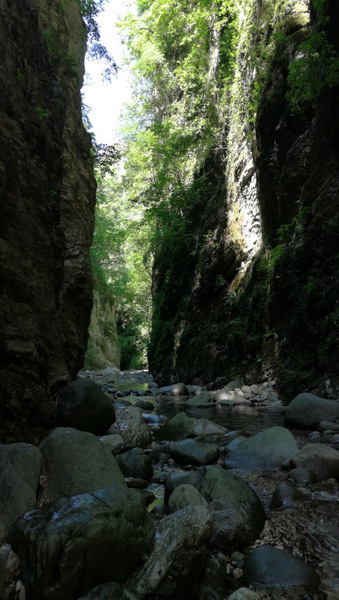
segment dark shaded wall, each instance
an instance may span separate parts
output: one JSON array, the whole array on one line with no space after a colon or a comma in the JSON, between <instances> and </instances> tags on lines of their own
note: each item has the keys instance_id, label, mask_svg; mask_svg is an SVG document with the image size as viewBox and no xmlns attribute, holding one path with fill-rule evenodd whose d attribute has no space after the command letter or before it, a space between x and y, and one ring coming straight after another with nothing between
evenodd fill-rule
<instances>
[{"instance_id":1,"label":"dark shaded wall","mask_svg":"<svg viewBox=\"0 0 339 600\"><path fill-rule=\"evenodd\" d=\"M87 333L92 305L92 281L89 256L94 224L95 184L92 165L90 140L82 125L80 91L82 83L86 35L80 15L78 2L55 0L1 0L0 7L0 283L0 392L1 426L6 429L6 423L48 424L50 413L50 398L59 387L72 379L82 365L87 342Z\"/></svg>"},{"instance_id":2,"label":"dark shaded wall","mask_svg":"<svg viewBox=\"0 0 339 600\"><path fill-rule=\"evenodd\" d=\"M288 67L311 28L317 28L315 11L307 16L304 2L302 15L293 10L285 24L285 40L271 60L269 74L261 91L253 133L247 143L244 135L239 135L248 150L229 148L217 161L220 167L207 166L208 182L214 194L206 192L201 205L197 203L192 227L186 232L195 238L196 246L175 248L171 254L161 253L156 257L154 275L154 324L150 355L150 369L159 380L180 380L206 383L214 382L214 388L239 375L250 383L269 377L276 377L283 395L288 402L299 390L310 389L333 397L339 394L339 311L338 301L339 279L339 87L324 88L316 100L308 105L301 114L293 114L286 99ZM242 229L247 210L252 212L252 222L247 223L247 233L260 222L262 240L258 248L247 249L241 237L248 235ZM338 51L337 33L339 24L338 6L335 0L330 0L328 7L330 18L326 26L328 39ZM263 39L271 40L272 30L265 21L264 3L258 3L257 24L259 42L263 48ZM239 162L239 155L245 156L250 169ZM227 162L225 195L225 168L219 177L222 162ZM234 223L238 223L239 236L234 235ZM260 212L255 213L254 195ZM234 220L236 202L239 218ZM248 71L243 67L244 78Z\"/></svg>"}]
</instances>

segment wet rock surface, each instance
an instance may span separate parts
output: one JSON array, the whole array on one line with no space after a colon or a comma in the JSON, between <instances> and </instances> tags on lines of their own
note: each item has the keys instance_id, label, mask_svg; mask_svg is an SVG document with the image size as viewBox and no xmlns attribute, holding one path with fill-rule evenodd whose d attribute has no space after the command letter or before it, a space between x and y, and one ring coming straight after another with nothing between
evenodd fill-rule
<instances>
[{"instance_id":1,"label":"wet rock surface","mask_svg":"<svg viewBox=\"0 0 339 600\"><path fill-rule=\"evenodd\" d=\"M35 599L54 598L105 600L113 596L123 600L175 600L223 600L235 593L235 598L246 598L250 592L263 600L306 600L336 600L339 585L338 560L339 530L337 515L338 481L333 477L319 480L307 457L303 466L296 466L297 457L319 446L323 449L323 471L332 464L327 453L338 447L326 429L318 431L288 429L281 413L270 415L270 407L279 402L275 393L268 397L263 397L274 385L253 384L249 389L223 391L223 395L243 391L232 407L220 403L217 395L211 394L211 406L189 408L186 397L161 393L147 372L120 372L113 368L98 372L81 373L82 378L96 381L114 405L119 420L113 424L115 434L107 432L100 438L90 433L68 428L58 428L52 431L42 444L43 465L39 479L34 515L35 531L45 532L41 535L33 534L27 515L19 514L20 533L15 533L13 553L5 526L0 529L3 543L0 556L13 556L13 569L6 569L3 600L16 600L19 592ZM110 520L110 500L105 506L103 519L85 521L86 512L101 486L119 489L119 497L130 491L138 497L135 517L142 510L149 535L156 524L156 537L133 563L134 549L125 553L124 566L117 575L115 562L108 566L106 558L102 559L102 569L108 567L105 576L94 553L100 556ZM284 551L291 560L297 559L321 580L318 589L307 588L294 578L292 587L282 587L281 572L272 570L268 588L252 590L244 574L246 562L253 552L264 546ZM280 435L290 446L287 460L273 468L267 461L253 467L251 445L253 439L260 440L267 454L279 452ZM249 442L250 459L230 469L224 464L231 447L235 449ZM52 553L49 561L52 571L45 564L40 582L35 581L31 566L48 552ZM212 465L200 466L191 447L211 453ZM82 551L83 537L93 546L92 565L81 572L87 559ZM130 543L139 536L133 508L128 513ZM65 507L65 534L54 536L54 525L57 521L60 533L64 528L59 518L59 505ZM86 588L74 584L70 571L80 577ZM115 514L118 528L126 507ZM142 410L135 405L141 399L149 404ZM293 474L302 471L306 475L293 480ZM202 390L191 389L192 398ZM28 543L36 548L26 553ZM137 445L142 438L144 448Z\"/></svg>"}]
</instances>

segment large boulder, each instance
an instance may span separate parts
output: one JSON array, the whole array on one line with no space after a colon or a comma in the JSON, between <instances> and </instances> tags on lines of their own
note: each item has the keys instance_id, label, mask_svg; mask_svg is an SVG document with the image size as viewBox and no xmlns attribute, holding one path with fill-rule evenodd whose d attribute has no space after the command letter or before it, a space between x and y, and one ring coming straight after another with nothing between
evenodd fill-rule
<instances>
[{"instance_id":1,"label":"large boulder","mask_svg":"<svg viewBox=\"0 0 339 600\"><path fill-rule=\"evenodd\" d=\"M291 460L291 466L298 468L305 468L314 474L316 481L319 481L333 477L339 480L339 452L333 448L319 443L315 443L304 446Z\"/></svg>"},{"instance_id":2,"label":"large boulder","mask_svg":"<svg viewBox=\"0 0 339 600\"><path fill-rule=\"evenodd\" d=\"M259 536L264 526L266 517L264 508L258 496L246 482L229 472L217 466L200 468L184 477L178 478L178 485L185 483L192 485L199 491L209 504L209 509L213 518L213 527L210 545L216 548L228 551L245 547ZM171 480L172 486L175 485L175 481Z\"/></svg>"},{"instance_id":3,"label":"large boulder","mask_svg":"<svg viewBox=\"0 0 339 600\"><path fill-rule=\"evenodd\" d=\"M246 583L253 586L257 589L262 589L272 587L282 587L287 588L293 586L304 586L316 588L319 586L320 580L318 575L311 565L305 563L291 554L282 550L267 546L263 546L255 549L246 560L243 569Z\"/></svg>"},{"instance_id":4,"label":"large boulder","mask_svg":"<svg viewBox=\"0 0 339 600\"><path fill-rule=\"evenodd\" d=\"M0 520L11 538L12 527L16 520L27 512L32 510L36 507L37 493L41 468L41 453L39 449L29 444L23 443L15 443L7 445L0 445Z\"/></svg>"},{"instance_id":5,"label":"large boulder","mask_svg":"<svg viewBox=\"0 0 339 600\"><path fill-rule=\"evenodd\" d=\"M251 437L231 446L228 452L225 460L225 464L228 468L245 469L266 469L270 470L279 469L282 463L286 460L293 457L299 450L293 436L288 429L278 426L265 430Z\"/></svg>"},{"instance_id":6,"label":"large boulder","mask_svg":"<svg viewBox=\"0 0 339 600\"><path fill-rule=\"evenodd\" d=\"M210 407L213 405L213 401L211 397L211 394L207 391L202 391L197 395L187 400L186 405L187 407L191 408L195 408Z\"/></svg>"},{"instance_id":7,"label":"large boulder","mask_svg":"<svg viewBox=\"0 0 339 600\"><path fill-rule=\"evenodd\" d=\"M42 472L45 495L42 504L50 504L59 499L89 492L108 487L114 484L125 486L124 478L118 466L115 458L110 451L108 447L101 443L97 437L90 433L70 428L55 428L40 446L42 456Z\"/></svg>"},{"instance_id":8,"label":"large boulder","mask_svg":"<svg viewBox=\"0 0 339 600\"><path fill-rule=\"evenodd\" d=\"M110 428L108 432L110 434L120 434L124 441L126 450L132 448L137 447L146 448L151 441L150 433L142 416L142 411L140 408L133 406L129 406L125 407L116 407L116 421Z\"/></svg>"},{"instance_id":9,"label":"large boulder","mask_svg":"<svg viewBox=\"0 0 339 600\"><path fill-rule=\"evenodd\" d=\"M225 435L228 430L224 427L210 420L203 418L198 419L194 419L194 431L195 435L205 437L213 435L214 436L218 436Z\"/></svg>"},{"instance_id":10,"label":"large boulder","mask_svg":"<svg viewBox=\"0 0 339 600\"><path fill-rule=\"evenodd\" d=\"M309 393L302 393L297 395L287 407L285 413L286 421L292 425L303 428L310 428L318 425L321 421L339 417L339 402L335 400L328 400Z\"/></svg>"},{"instance_id":11,"label":"large boulder","mask_svg":"<svg viewBox=\"0 0 339 600\"><path fill-rule=\"evenodd\" d=\"M211 517L207 509L202 506L191 506L178 511L164 519L158 524L154 547L148 559L139 572L128 583L128 587L136 595L139 600L148 600L152 598L166 599L173 598L182 599L190 597L194 594L196 585L198 581L197 575L203 567L205 561L207 544L211 533Z\"/></svg>"},{"instance_id":12,"label":"large boulder","mask_svg":"<svg viewBox=\"0 0 339 600\"><path fill-rule=\"evenodd\" d=\"M21 574L29 598L43 600L73 600L100 583L111 581L121 582L133 571L143 555L149 548L154 536L154 527L140 496L136 491L118 485L88 494L60 500L50 507L27 513L15 525L13 546L20 556Z\"/></svg>"},{"instance_id":13,"label":"large boulder","mask_svg":"<svg viewBox=\"0 0 339 600\"><path fill-rule=\"evenodd\" d=\"M216 446L209 444L201 444L192 439L188 439L170 443L169 447L171 456L178 462L181 464L192 465L196 465L200 466L214 463L218 460L219 454L219 450Z\"/></svg>"},{"instance_id":14,"label":"large boulder","mask_svg":"<svg viewBox=\"0 0 339 600\"><path fill-rule=\"evenodd\" d=\"M58 393L57 402L56 419L57 425L75 428L83 431L87 431L98 435L105 432L115 420L115 413L112 401L101 389L96 383L88 379L83 378L76 381L64 388Z\"/></svg>"},{"instance_id":15,"label":"large boulder","mask_svg":"<svg viewBox=\"0 0 339 600\"><path fill-rule=\"evenodd\" d=\"M208 506L208 502L196 488L189 484L182 484L175 488L169 499L168 505L170 512L174 512L178 510L187 506Z\"/></svg>"},{"instance_id":16,"label":"large boulder","mask_svg":"<svg viewBox=\"0 0 339 600\"><path fill-rule=\"evenodd\" d=\"M152 461L150 457L146 455L143 449L139 448L135 448L128 451L117 456L116 460L120 469L125 477L139 478L142 479L147 480L151 478L153 474Z\"/></svg>"},{"instance_id":17,"label":"large boulder","mask_svg":"<svg viewBox=\"0 0 339 600\"><path fill-rule=\"evenodd\" d=\"M194 428L194 424L195 420L189 417L185 412L181 411L172 418L163 428L168 432L171 439L179 440L184 439L191 437L195 435Z\"/></svg>"}]
</instances>

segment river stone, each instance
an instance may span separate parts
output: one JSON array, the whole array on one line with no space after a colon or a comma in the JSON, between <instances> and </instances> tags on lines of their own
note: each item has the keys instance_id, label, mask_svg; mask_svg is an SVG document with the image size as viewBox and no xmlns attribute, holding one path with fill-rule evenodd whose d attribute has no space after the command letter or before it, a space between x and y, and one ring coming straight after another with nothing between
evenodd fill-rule
<instances>
[{"instance_id":1,"label":"river stone","mask_svg":"<svg viewBox=\"0 0 339 600\"><path fill-rule=\"evenodd\" d=\"M339 431L339 423L337 422L325 421L321 421L318 426L318 429L321 431L329 431L333 432L335 431Z\"/></svg>"},{"instance_id":2,"label":"river stone","mask_svg":"<svg viewBox=\"0 0 339 600\"><path fill-rule=\"evenodd\" d=\"M263 529L266 518L264 508L258 496L247 483L235 475L217 466L202 468L190 474L185 482L195 486L209 503L209 508L213 517L213 530L210 545L221 550L230 550L241 549L257 538Z\"/></svg>"},{"instance_id":3,"label":"river stone","mask_svg":"<svg viewBox=\"0 0 339 600\"><path fill-rule=\"evenodd\" d=\"M316 481L321 481L330 478L334 478L339 479L339 452L332 447L317 443L305 445L294 457L291 462L293 467L300 468L306 468L314 474Z\"/></svg>"},{"instance_id":4,"label":"river stone","mask_svg":"<svg viewBox=\"0 0 339 600\"><path fill-rule=\"evenodd\" d=\"M50 504L62 498L93 491L116 484L125 485L124 478L114 457L107 446L101 443L97 437L90 433L70 428L55 428L42 443L40 447L42 455L42 475L45 480L46 495L44 502Z\"/></svg>"},{"instance_id":5,"label":"river stone","mask_svg":"<svg viewBox=\"0 0 339 600\"><path fill-rule=\"evenodd\" d=\"M297 395L287 407L285 413L286 420L291 424L298 427L311 428L309 427L317 426L320 422L331 418L335 418L339 417L339 402L335 400L328 400L309 393L302 393Z\"/></svg>"},{"instance_id":6,"label":"river stone","mask_svg":"<svg viewBox=\"0 0 339 600\"><path fill-rule=\"evenodd\" d=\"M188 396L188 391L185 384L183 383L177 383L175 384L161 387L158 389L158 393L164 394L175 395L184 396Z\"/></svg>"},{"instance_id":7,"label":"river stone","mask_svg":"<svg viewBox=\"0 0 339 600\"><path fill-rule=\"evenodd\" d=\"M249 588L242 587L237 590L228 597L228 600L259 600L259 597L257 593L252 590L248 589Z\"/></svg>"},{"instance_id":8,"label":"river stone","mask_svg":"<svg viewBox=\"0 0 339 600\"><path fill-rule=\"evenodd\" d=\"M113 455L117 455L125 450L125 443L121 435L117 434L109 434L111 435L107 435L100 437L100 441L108 447Z\"/></svg>"},{"instance_id":9,"label":"river stone","mask_svg":"<svg viewBox=\"0 0 339 600\"><path fill-rule=\"evenodd\" d=\"M179 509L183 508L187 506L193 506L198 505L203 506L207 506L208 504L206 500L202 495L196 488L189 484L183 484L175 488L169 499L168 505L170 512L174 512Z\"/></svg>"},{"instance_id":10,"label":"river stone","mask_svg":"<svg viewBox=\"0 0 339 600\"><path fill-rule=\"evenodd\" d=\"M194 594L198 581L197 573L202 571L205 561L207 544L211 533L211 517L206 507L202 506L189 506L176 512L160 521L157 526L154 547L148 559L138 573L126 585L135 593L139 600L147 600L151 598L166 599L172 598L182 599L190 597Z\"/></svg>"},{"instance_id":11,"label":"river stone","mask_svg":"<svg viewBox=\"0 0 339 600\"><path fill-rule=\"evenodd\" d=\"M165 426L166 430L169 434L172 439L179 440L185 439L194 436L194 419L190 418L186 413L182 411L173 417Z\"/></svg>"},{"instance_id":12,"label":"river stone","mask_svg":"<svg viewBox=\"0 0 339 600\"><path fill-rule=\"evenodd\" d=\"M225 464L228 468L261 470L262 469L275 470L281 467L282 462L292 457L298 452L298 448L293 436L288 429L279 426L268 429L240 442L230 449L226 448L228 453L225 460Z\"/></svg>"},{"instance_id":13,"label":"river stone","mask_svg":"<svg viewBox=\"0 0 339 600\"><path fill-rule=\"evenodd\" d=\"M228 384L223 387L223 390L227 392L234 391L237 389L241 389L242 385L242 382L237 380L231 380Z\"/></svg>"},{"instance_id":14,"label":"river stone","mask_svg":"<svg viewBox=\"0 0 339 600\"><path fill-rule=\"evenodd\" d=\"M215 423L214 422L204 418L199 419L194 421L194 431L195 435L200 436L218 435L222 435L226 434L228 430L224 427Z\"/></svg>"},{"instance_id":15,"label":"river stone","mask_svg":"<svg viewBox=\"0 0 339 600\"><path fill-rule=\"evenodd\" d=\"M288 480L291 481L296 484L302 485L313 484L315 481L315 476L313 472L308 469L303 467L299 467L299 468L292 469L288 475Z\"/></svg>"},{"instance_id":16,"label":"river stone","mask_svg":"<svg viewBox=\"0 0 339 600\"><path fill-rule=\"evenodd\" d=\"M154 525L144 506L141 496L134 490L117 485L95 492L62 499L51 506L28 513L16 523L13 546L19 554L22 578L29 598L39 598L39 600L73 600L100 583L111 581L121 582L132 572L152 542L154 534Z\"/></svg>"},{"instance_id":17,"label":"river stone","mask_svg":"<svg viewBox=\"0 0 339 600\"><path fill-rule=\"evenodd\" d=\"M125 444L125 449L128 449L138 447L144 448L148 446L151 441L150 433L142 416L142 411L139 407L132 406L126 407L116 407L116 421L110 428L108 432L110 434L118 434L122 436Z\"/></svg>"},{"instance_id":18,"label":"river stone","mask_svg":"<svg viewBox=\"0 0 339 600\"><path fill-rule=\"evenodd\" d=\"M272 470L281 468L281 463L295 455L298 451L298 447L291 432L283 427L271 427L230 447L226 447L227 455L225 461L226 468L235 469L268 469Z\"/></svg>"},{"instance_id":19,"label":"river stone","mask_svg":"<svg viewBox=\"0 0 339 600\"><path fill-rule=\"evenodd\" d=\"M61 389L58 395L57 400L56 421L57 425L75 428L84 431L90 432L98 435L106 431L115 420L115 413L112 401L101 389L96 383L88 379L80 379Z\"/></svg>"},{"instance_id":20,"label":"river stone","mask_svg":"<svg viewBox=\"0 0 339 600\"><path fill-rule=\"evenodd\" d=\"M204 391L186 401L186 406L192 408L198 407L200 408L205 407L209 407L213 404L211 399L211 395L208 391Z\"/></svg>"},{"instance_id":21,"label":"river stone","mask_svg":"<svg viewBox=\"0 0 339 600\"><path fill-rule=\"evenodd\" d=\"M270 504L270 510L275 510L279 508L293 505L296 501L304 499L305 495L293 486L286 483L281 483L275 490L272 496Z\"/></svg>"},{"instance_id":22,"label":"river stone","mask_svg":"<svg viewBox=\"0 0 339 600\"><path fill-rule=\"evenodd\" d=\"M107 583L97 586L82 596L77 600L138 600L138 598L128 590L120 584L112 582L111 583Z\"/></svg>"},{"instance_id":23,"label":"river stone","mask_svg":"<svg viewBox=\"0 0 339 600\"><path fill-rule=\"evenodd\" d=\"M142 479L147 480L151 478L153 474L152 462L149 456L147 456L142 448L134 448L116 457L117 463L122 472L125 477L139 478Z\"/></svg>"},{"instance_id":24,"label":"river stone","mask_svg":"<svg viewBox=\"0 0 339 600\"><path fill-rule=\"evenodd\" d=\"M171 455L175 460L181 464L190 465L196 465L200 466L214 463L218 460L219 454L219 450L216 446L208 444L199 444L192 439L187 439L182 441L172 442L169 447Z\"/></svg>"},{"instance_id":25,"label":"river stone","mask_svg":"<svg viewBox=\"0 0 339 600\"><path fill-rule=\"evenodd\" d=\"M320 580L318 575L311 565L305 563L288 552L268 546L262 546L255 549L246 560L243 567L244 577L247 584L252 585L257 589L261 590L269 587L282 587L287 588L293 586L304 586L316 588L319 586Z\"/></svg>"},{"instance_id":26,"label":"river stone","mask_svg":"<svg viewBox=\"0 0 339 600\"><path fill-rule=\"evenodd\" d=\"M41 468L41 453L39 449L27 443L15 443L7 445L0 444L0 520L4 529L7 530L10 540L13 525L16 520L27 512L33 510L36 505L37 493Z\"/></svg>"}]
</instances>

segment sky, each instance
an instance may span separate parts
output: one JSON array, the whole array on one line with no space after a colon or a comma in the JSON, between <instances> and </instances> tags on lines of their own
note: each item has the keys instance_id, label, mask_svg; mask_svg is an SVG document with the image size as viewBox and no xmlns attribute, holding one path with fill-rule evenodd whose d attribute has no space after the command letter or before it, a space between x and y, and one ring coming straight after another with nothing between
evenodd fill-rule
<instances>
[{"instance_id":1,"label":"sky","mask_svg":"<svg viewBox=\"0 0 339 600\"><path fill-rule=\"evenodd\" d=\"M97 143L112 144L116 138L117 122L124 102L128 102L131 94L129 83L129 75L122 63L124 50L119 37L115 24L119 17L123 17L127 12L133 10L134 2L130 0L108 0L104 11L98 16L98 23L100 28L101 42L112 55L116 63L120 67L117 77L111 77L111 83L103 81L101 74L105 66L99 61L86 59L85 63L86 77L82 91L84 95L84 101L91 109L89 115Z\"/></svg>"}]
</instances>

